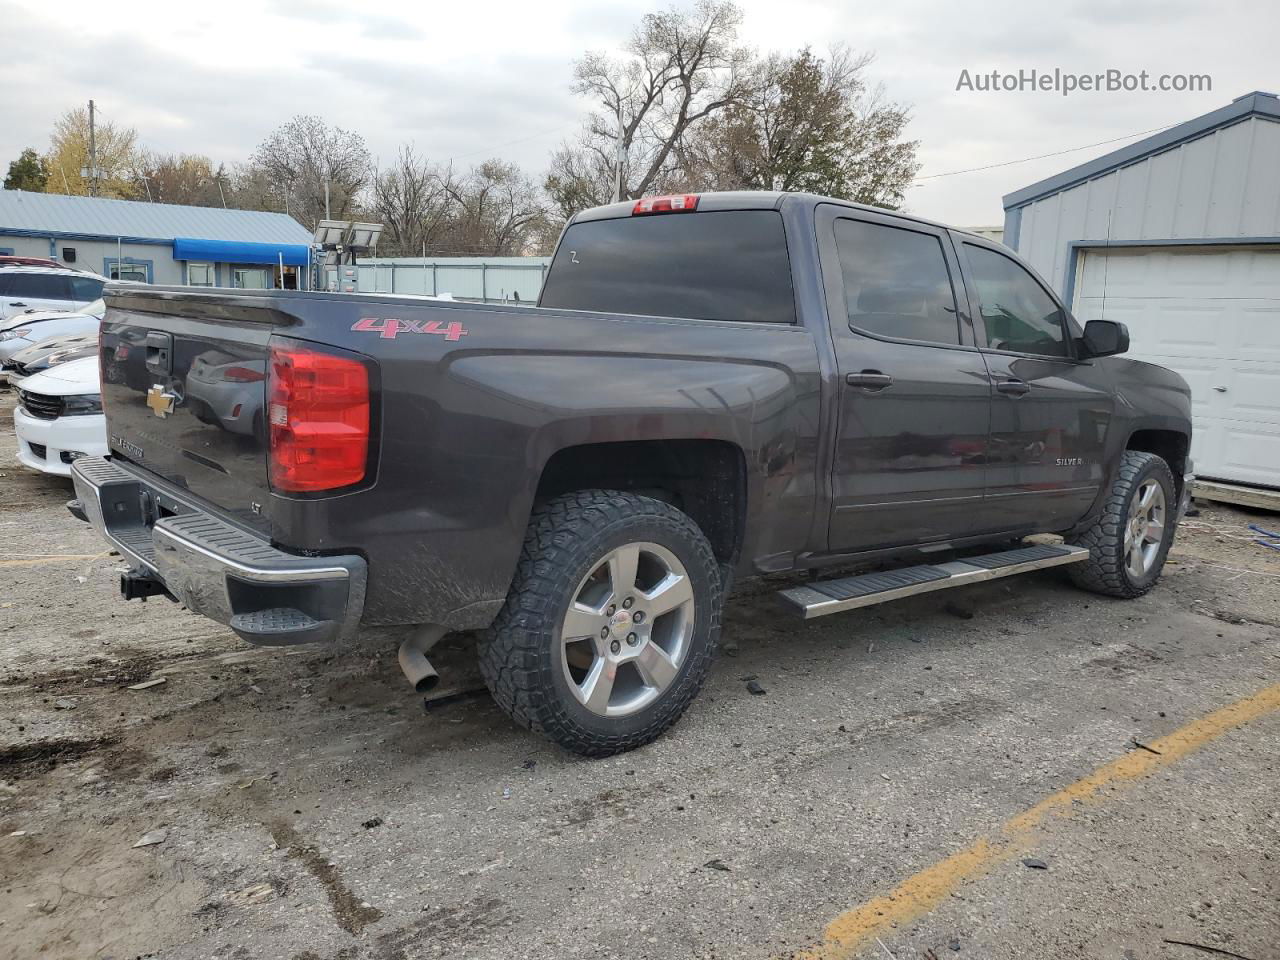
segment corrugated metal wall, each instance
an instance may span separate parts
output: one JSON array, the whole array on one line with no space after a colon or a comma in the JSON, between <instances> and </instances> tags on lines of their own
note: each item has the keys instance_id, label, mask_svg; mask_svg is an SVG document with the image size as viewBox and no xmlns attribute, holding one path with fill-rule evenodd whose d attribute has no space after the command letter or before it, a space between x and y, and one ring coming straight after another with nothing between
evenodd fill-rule
<instances>
[{"instance_id":1,"label":"corrugated metal wall","mask_svg":"<svg viewBox=\"0 0 1280 960\"><path fill-rule=\"evenodd\" d=\"M1280 123L1252 117L1022 207L1017 249L1059 292L1064 292L1071 242L1108 240L1125 243L1214 238L1280 237Z\"/></svg>"},{"instance_id":2,"label":"corrugated metal wall","mask_svg":"<svg viewBox=\"0 0 1280 960\"><path fill-rule=\"evenodd\" d=\"M362 259L358 261L359 291L435 295L448 293L458 299L492 302L531 302L537 299L551 257L494 257L490 258L394 258Z\"/></svg>"}]
</instances>

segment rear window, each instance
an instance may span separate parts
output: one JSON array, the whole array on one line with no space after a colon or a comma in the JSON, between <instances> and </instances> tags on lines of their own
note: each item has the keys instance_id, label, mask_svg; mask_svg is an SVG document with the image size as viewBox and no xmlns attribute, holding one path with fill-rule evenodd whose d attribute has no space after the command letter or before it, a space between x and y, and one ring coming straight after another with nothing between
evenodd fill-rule
<instances>
[{"instance_id":1,"label":"rear window","mask_svg":"<svg viewBox=\"0 0 1280 960\"><path fill-rule=\"evenodd\" d=\"M89 277L71 277L70 282L73 296L73 300L90 303L101 298L104 285L103 281Z\"/></svg>"},{"instance_id":2,"label":"rear window","mask_svg":"<svg viewBox=\"0 0 1280 960\"><path fill-rule=\"evenodd\" d=\"M576 310L728 321L794 323L796 318L790 269L781 215L772 209L655 215L579 223L570 227L559 245L539 301L540 306Z\"/></svg>"}]
</instances>

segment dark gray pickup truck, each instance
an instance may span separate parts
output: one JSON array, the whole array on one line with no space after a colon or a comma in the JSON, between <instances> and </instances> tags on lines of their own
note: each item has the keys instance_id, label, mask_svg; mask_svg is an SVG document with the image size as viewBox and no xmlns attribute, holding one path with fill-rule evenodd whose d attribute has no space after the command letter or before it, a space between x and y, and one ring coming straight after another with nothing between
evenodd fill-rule
<instances>
[{"instance_id":1,"label":"dark gray pickup truck","mask_svg":"<svg viewBox=\"0 0 1280 960\"><path fill-rule=\"evenodd\" d=\"M372 627L406 627L400 662L420 689L435 679L424 653L446 631L480 629L479 663L498 703L517 721L582 754L603 755L647 743L676 720L703 685L716 648L723 599L734 577L825 568L846 570L781 592L797 615L809 617L1062 563L1079 585L1117 597L1139 596L1157 581L1189 489L1190 391L1180 376L1158 366L1117 358L1129 341L1122 324L1095 319L1083 329L1039 278L1000 244L908 216L804 194L729 193L645 199L586 211L564 231L536 308L372 295L113 287L101 333L103 392L112 456L76 461L73 512L91 522L134 566L121 580L125 598L167 595L260 645L343 640ZM1022 538L1048 532L1064 542L1025 544Z\"/></svg>"}]
</instances>

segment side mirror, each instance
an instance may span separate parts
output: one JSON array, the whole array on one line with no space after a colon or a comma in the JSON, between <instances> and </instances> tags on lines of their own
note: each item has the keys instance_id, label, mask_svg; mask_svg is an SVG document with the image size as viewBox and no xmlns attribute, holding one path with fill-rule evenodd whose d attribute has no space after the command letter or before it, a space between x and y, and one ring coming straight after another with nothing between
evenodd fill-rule
<instances>
[{"instance_id":1,"label":"side mirror","mask_svg":"<svg viewBox=\"0 0 1280 960\"><path fill-rule=\"evenodd\" d=\"M1127 326L1123 323L1105 320L1091 320L1085 326L1082 341L1086 357L1103 357L1124 353L1129 350L1130 340Z\"/></svg>"}]
</instances>

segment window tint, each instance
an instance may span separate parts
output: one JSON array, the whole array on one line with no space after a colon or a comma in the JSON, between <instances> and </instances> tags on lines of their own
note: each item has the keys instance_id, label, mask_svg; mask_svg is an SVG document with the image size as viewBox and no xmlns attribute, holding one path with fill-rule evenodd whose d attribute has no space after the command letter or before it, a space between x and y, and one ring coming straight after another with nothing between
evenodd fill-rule
<instances>
[{"instance_id":1,"label":"window tint","mask_svg":"<svg viewBox=\"0 0 1280 960\"><path fill-rule=\"evenodd\" d=\"M71 277L70 281L73 300L87 302L92 302L102 297L103 281L88 277Z\"/></svg>"},{"instance_id":2,"label":"window tint","mask_svg":"<svg viewBox=\"0 0 1280 960\"><path fill-rule=\"evenodd\" d=\"M1063 357L1070 355L1064 331L1063 312L1033 276L1011 259L993 251L970 244L965 244L989 346L995 349L1046 356Z\"/></svg>"},{"instance_id":3,"label":"window tint","mask_svg":"<svg viewBox=\"0 0 1280 960\"><path fill-rule=\"evenodd\" d=\"M559 245L540 298L539 306L606 312L716 320L795 323L795 309L791 278L781 216L774 210L755 210L655 215L579 223L570 227Z\"/></svg>"},{"instance_id":4,"label":"window tint","mask_svg":"<svg viewBox=\"0 0 1280 960\"><path fill-rule=\"evenodd\" d=\"M7 295L37 299L70 300L70 287L66 276L53 274L17 273L11 276Z\"/></svg>"},{"instance_id":5,"label":"window tint","mask_svg":"<svg viewBox=\"0 0 1280 960\"><path fill-rule=\"evenodd\" d=\"M855 329L888 337L949 344L960 344L956 304L942 245L937 237L910 230L842 218L836 221L835 232L850 325Z\"/></svg>"}]
</instances>

